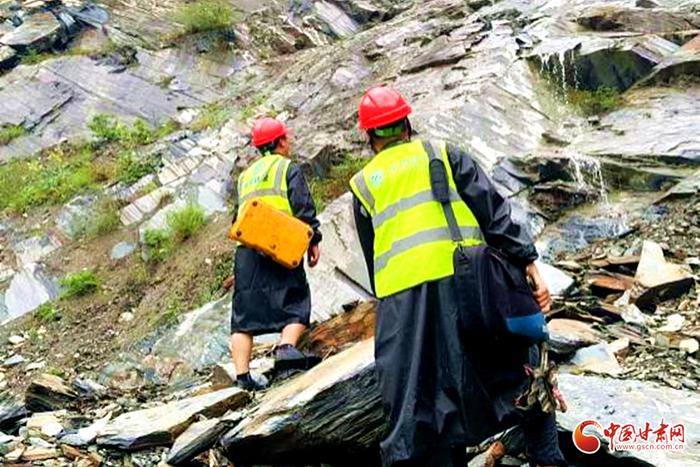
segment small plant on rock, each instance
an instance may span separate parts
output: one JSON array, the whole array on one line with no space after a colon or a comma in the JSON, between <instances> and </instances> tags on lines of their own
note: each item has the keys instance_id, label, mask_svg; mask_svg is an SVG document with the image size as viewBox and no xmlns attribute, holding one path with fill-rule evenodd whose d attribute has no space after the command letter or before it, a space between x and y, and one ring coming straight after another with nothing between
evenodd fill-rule
<instances>
[{"instance_id":1,"label":"small plant on rock","mask_svg":"<svg viewBox=\"0 0 700 467\"><path fill-rule=\"evenodd\" d=\"M140 157L133 151L124 151L117 157L117 179L122 182L128 184L134 183L146 175L155 172L161 165L161 160L159 155L144 156Z\"/></svg>"},{"instance_id":2,"label":"small plant on rock","mask_svg":"<svg viewBox=\"0 0 700 467\"><path fill-rule=\"evenodd\" d=\"M169 228L177 241L183 241L193 236L202 228L205 223L205 212L198 204L190 203L183 208L169 214L167 220Z\"/></svg>"},{"instance_id":3,"label":"small plant on rock","mask_svg":"<svg viewBox=\"0 0 700 467\"><path fill-rule=\"evenodd\" d=\"M67 276L60 281L60 285L64 288L61 294L62 298L68 298L84 296L93 293L98 290L100 284L98 278L92 271L87 270Z\"/></svg>"},{"instance_id":4,"label":"small plant on rock","mask_svg":"<svg viewBox=\"0 0 700 467\"><path fill-rule=\"evenodd\" d=\"M161 229L149 229L144 232L143 242L146 247L150 259L154 261L162 261L171 251L173 243L173 237L167 230Z\"/></svg>"},{"instance_id":5,"label":"small plant on rock","mask_svg":"<svg viewBox=\"0 0 700 467\"><path fill-rule=\"evenodd\" d=\"M324 178L315 178L310 181L309 186L317 211L319 212L325 209L327 203L343 194L348 188L348 184L353 175L363 168L367 161L364 159L347 154L343 158L342 162L330 168L328 176Z\"/></svg>"},{"instance_id":6,"label":"small plant on rock","mask_svg":"<svg viewBox=\"0 0 700 467\"><path fill-rule=\"evenodd\" d=\"M597 115L611 111L622 105L623 100L619 91L613 88L603 87L594 91L582 90L571 90L569 93L569 100L571 104L578 108L584 115L589 116Z\"/></svg>"},{"instance_id":7,"label":"small plant on rock","mask_svg":"<svg viewBox=\"0 0 700 467\"><path fill-rule=\"evenodd\" d=\"M233 8L232 3L226 0L197 0L193 2L184 4L175 12L173 20L183 25L187 33L194 33L212 31L218 31L230 28L236 20L236 13Z\"/></svg>"},{"instance_id":8,"label":"small plant on rock","mask_svg":"<svg viewBox=\"0 0 700 467\"><path fill-rule=\"evenodd\" d=\"M0 145L6 145L15 139L20 137L24 135L26 131L23 126L19 125L7 125L0 127Z\"/></svg>"},{"instance_id":9,"label":"small plant on rock","mask_svg":"<svg viewBox=\"0 0 700 467\"><path fill-rule=\"evenodd\" d=\"M40 321L45 322L49 322L56 321L60 320L60 315L58 311L55 306L51 303L44 303L35 311L35 315Z\"/></svg>"}]
</instances>

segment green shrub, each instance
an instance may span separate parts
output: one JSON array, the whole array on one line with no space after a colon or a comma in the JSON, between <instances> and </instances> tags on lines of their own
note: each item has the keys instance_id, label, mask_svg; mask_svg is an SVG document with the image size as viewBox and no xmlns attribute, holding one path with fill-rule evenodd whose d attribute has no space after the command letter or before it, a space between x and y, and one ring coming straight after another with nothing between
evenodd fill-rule
<instances>
[{"instance_id":1,"label":"green shrub","mask_svg":"<svg viewBox=\"0 0 700 467\"><path fill-rule=\"evenodd\" d=\"M125 151L120 153L117 159L117 179L122 182L129 184L133 183L145 176L156 171L161 165L161 160L158 154L145 157L140 157L133 151Z\"/></svg>"},{"instance_id":2,"label":"green shrub","mask_svg":"<svg viewBox=\"0 0 700 467\"><path fill-rule=\"evenodd\" d=\"M205 224L205 214L203 209L197 204L191 203L179 210L169 213L167 220L170 229L176 241L183 241L195 235Z\"/></svg>"},{"instance_id":3,"label":"green shrub","mask_svg":"<svg viewBox=\"0 0 700 467\"><path fill-rule=\"evenodd\" d=\"M35 157L20 160L16 159L0 166L0 211L22 212L33 206L62 203L79 193L95 187L100 176L97 171L99 167L93 164L94 155L89 145L76 145L74 146L54 148L46 157Z\"/></svg>"},{"instance_id":4,"label":"green shrub","mask_svg":"<svg viewBox=\"0 0 700 467\"><path fill-rule=\"evenodd\" d=\"M571 90L568 94L569 102L581 111L584 115L589 116L597 115L611 111L617 108L622 104L623 100L619 90L612 88L603 87L594 91L582 90Z\"/></svg>"},{"instance_id":5,"label":"green shrub","mask_svg":"<svg viewBox=\"0 0 700 467\"><path fill-rule=\"evenodd\" d=\"M51 303L45 303L35 310L35 316L41 321L46 322L50 322L59 320L60 316L55 306Z\"/></svg>"},{"instance_id":6,"label":"green shrub","mask_svg":"<svg viewBox=\"0 0 700 467\"><path fill-rule=\"evenodd\" d=\"M175 12L173 19L185 27L186 32L191 33L222 30L231 27L237 18L231 2L226 0L197 0L193 2L184 4Z\"/></svg>"},{"instance_id":7,"label":"green shrub","mask_svg":"<svg viewBox=\"0 0 700 467\"><path fill-rule=\"evenodd\" d=\"M367 161L362 158L346 155L341 163L331 167L327 178L313 178L309 184L311 193L318 213L325 209L326 204L340 196L349 189L349 182L353 175L363 168Z\"/></svg>"},{"instance_id":8,"label":"green shrub","mask_svg":"<svg viewBox=\"0 0 700 467\"><path fill-rule=\"evenodd\" d=\"M60 281L60 285L64 288L61 294L62 298L69 298L79 296L84 296L95 292L99 287L99 281L95 274L92 271L86 270L67 276Z\"/></svg>"},{"instance_id":9,"label":"green shrub","mask_svg":"<svg viewBox=\"0 0 700 467\"><path fill-rule=\"evenodd\" d=\"M147 247L147 251L150 259L154 261L160 261L167 257L171 250L173 245L173 236L169 231L162 229L149 229L144 232L144 239L143 243Z\"/></svg>"},{"instance_id":10,"label":"green shrub","mask_svg":"<svg viewBox=\"0 0 700 467\"><path fill-rule=\"evenodd\" d=\"M15 139L20 137L24 135L26 131L23 126L19 125L8 125L0 127L0 145L6 145Z\"/></svg>"},{"instance_id":11,"label":"green shrub","mask_svg":"<svg viewBox=\"0 0 700 467\"><path fill-rule=\"evenodd\" d=\"M119 121L116 117L105 114L97 114L92 118L88 124L88 127L96 138L107 142L122 141L127 139L129 131L128 127Z\"/></svg>"}]
</instances>

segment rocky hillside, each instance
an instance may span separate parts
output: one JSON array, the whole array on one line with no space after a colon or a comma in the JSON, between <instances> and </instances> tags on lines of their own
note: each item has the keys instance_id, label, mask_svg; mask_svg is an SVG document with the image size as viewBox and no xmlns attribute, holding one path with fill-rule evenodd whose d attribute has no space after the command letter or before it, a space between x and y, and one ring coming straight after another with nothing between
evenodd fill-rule
<instances>
[{"instance_id":1,"label":"rocky hillside","mask_svg":"<svg viewBox=\"0 0 700 467\"><path fill-rule=\"evenodd\" d=\"M204 465L297 463L301 465L377 463L375 447L384 425L372 370L372 308L367 275L351 219L347 181L370 155L356 126L356 105L365 87L384 82L399 88L415 107L412 122L420 137L442 138L467 148L513 202L516 214L537 236L542 269L557 299L549 320L553 355L562 368L561 384L572 409L559 420L572 464L630 465L614 456L575 456L569 433L581 419L668 418L687 424L688 443L684 452L638 452L632 456L639 465L696 465L700 462L697 388L700 381L698 272L700 249L700 4L691 0L586 1L582 0L276 1L175 0L134 2L36 1L0 1L0 307L0 452L5 463L47 465ZM305 347L329 358L316 369L254 397L232 388L226 365L230 295L221 286L232 270L232 245L227 239L235 176L256 156L249 146L249 125L260 115L276 115L294 129L294 152L310 179L323 224L322 262L310 274L315 328L305 338ZM267 373L272 335L257 345L256 371ZM512 431L501 438L512 466L523 456ZM472 451L486 451L494 439Z\"/></svg>"}]
</instances>

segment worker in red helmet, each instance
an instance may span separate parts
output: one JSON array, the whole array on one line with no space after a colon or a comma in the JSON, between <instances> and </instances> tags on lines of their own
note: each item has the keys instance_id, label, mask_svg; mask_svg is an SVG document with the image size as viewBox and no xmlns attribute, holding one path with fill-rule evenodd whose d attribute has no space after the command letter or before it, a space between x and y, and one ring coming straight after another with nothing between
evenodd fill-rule
<instances>
[{"instance_id":1,"label":"worker in red helmet","mask_svg":"<svg viewBox=\"0 0 700 467\"><path fill-rule=\"evenodd\" d=\"M302 333L309 325L311 305L310 291L303 264L291 271L266 256L243 246L238 246L235 253L234 274L235 280L231 322L231 337L230 346L237 374L237 384L247 390L258 390L264 387L261 378L253 378L249 369L253 340L252 336L281 331L280 341L275 350L275 367L278 373L287 373L308 368L311 359L295 348ZM307 256L309 267L315 267L320 257L319 243L322 237L319 230L320 224L316 216L316 209L307 183L299 165L291 161L291 146L288 131L283 123L273 118L266 117L256 121L252 131L252 143L261 155L239 177L237 186L238 206L250 198L259 198L270 205L299 219L311 226L314 231Z\"/></svg>"},{"instance_id":2,"label":"worker in red helmet","mask_svg":"<svg viewBox=\"0 0 700 467\"><path fill-rule=\"evenodd\" d=\"M537 345L547 338L543 312L550 308L550 294L534 263L538 255L527 229L512 219L510 203L499 194L489 178L465 151L440 141L423 141L414 137L409 117L413 110L401 94L392 88L379 86L367 90L359 104L359 124L376 156L350 180L356 226L378 304L375 334L375 360L380 389L389 420L389 430L380 447L384 465L421 466L466 466L465 446L474 445L518 422L524 429L527 453L534 466L566 465L558 445L554 415L543 410L518 410L512 401L530 387L522 365L538 363Z\"/></svg>"}]
</instances>

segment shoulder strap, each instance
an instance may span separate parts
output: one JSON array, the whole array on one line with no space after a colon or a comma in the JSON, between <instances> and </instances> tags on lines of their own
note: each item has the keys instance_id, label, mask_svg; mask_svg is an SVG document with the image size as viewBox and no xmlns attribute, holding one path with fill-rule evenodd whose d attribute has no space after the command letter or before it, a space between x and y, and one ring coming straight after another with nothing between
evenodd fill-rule
<instances>
[{"instance_id":1,"label":"shoulder strap","mask_svg":"<svg viewBox=\"0 0 700 467\"><path fill-rule=\"evenodd\" d=\"M446 220L448 224L452 240L456 243L461 243L463 239L460 229L455 216L450 197L450 187L445 164L442 158L440 149L431 141L423 141L424 148L428 155L430 160L429 165L431 189L436 200L441 203Z\"/></svg>"}]
</instances>

